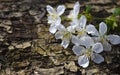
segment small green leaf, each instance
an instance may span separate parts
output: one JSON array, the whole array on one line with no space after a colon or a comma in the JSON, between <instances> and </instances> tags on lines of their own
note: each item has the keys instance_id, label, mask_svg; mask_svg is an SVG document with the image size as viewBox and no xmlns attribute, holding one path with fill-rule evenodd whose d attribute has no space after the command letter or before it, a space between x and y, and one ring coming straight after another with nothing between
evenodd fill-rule
<instances>
[{"instance_id":1,"label":"small green leaf","mask_svg":"<svg viewBox=\"0 0 120 75\"><path fill-rule=\"evenodd\" d=\"M109 31L110 30L115 30L118 26L117 22L116 17L112 15L112 16L107 17L105 21L107 23Z\"/></svg>"},{"instance_id":2,"label":"small green leaf","mask_svg":"<svg viewBox=\"0 0 120 75\"><path fill-rule=\"evenodd\" d=\"M91 13L88 13L84 11L82 14L78 15L78 19L79 17L80 19L81 15L85 15L87 19L87 21L92 22L93 20L93 15L92 17Z\"/></svg>"},{"instance_id":3,"label":"small green leaf","mask_svg":"<svg viewBox=\"0 0 120 75\"><path fill-rule=\"evenodd\" d=\"M116 22L114 22L113 25L113 29L114 29L118 26Z\"/></svg>"},{"instance_id":4,"label":"small green leaf","mask_svg":"<svg viewBox=\"0 0 120 75\"><path fill-rule=\"evenodd\" d=\"M80 16L84 14L78 14L78 18L82 17Z\"/></svg>"},{"instance_id":5,"label":"small green leaf","mask_svg":"<svg viewBox=\"0 0 120 75\"><path fill-rule=\"evenodd\" d=\"M107 24L109 29L113 29L114 27L113 28L113 24L115 21L116 23L115 18L114 16L110 16L108 17L107 17L105 21Z\"/></svg>"},{"instance_id":6,"label":"small green leaf","mask_svg":"<svg viewBox=\"0 0 120 75\"><path fill-rule=\"evenodd\" d=\"M91 11L92 7L91 5L87 5L86 7L86 11L84 12L89 13Z\"/></svg>"},{"instance_id":7,"label":"small green leaf","mask_svg":"<svg viewBox=\"0 0 120 75\"><path fill-rule=\"evenodd\" d=\"M86 16L88 21L91 22L93 21L93 17L90 13L86 13L85 16Z\"/></svg>"},{"instance_id":8,"label":"small green leaf","mask_svg":"<svg viewBox=\"0 0 120 75\"><path fill-rule=\"evenodd\" d=\"M113 13L114 16L119 16L120 14L120 8L115 8L114 12Z\"/></svg>"}]
</instances>

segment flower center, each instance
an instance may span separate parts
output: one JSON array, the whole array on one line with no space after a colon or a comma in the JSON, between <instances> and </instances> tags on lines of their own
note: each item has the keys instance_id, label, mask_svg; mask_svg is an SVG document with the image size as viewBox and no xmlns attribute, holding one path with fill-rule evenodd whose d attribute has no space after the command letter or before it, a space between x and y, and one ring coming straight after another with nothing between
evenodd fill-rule
<instances>
[{"instance_id":1,"label":"flower center","mask_svg":"<svg viewBox=\"0 0 120 75\"><path fill-rule=\"evenodd\" d=\"M70 32L66 31L64 34L63 39L70 39L72 34Z\"/></svg>"},{"instance_id":2,"label":"flower center","mask_svg":"<svg viewBox=\"0 0 120 75\"><path fill-rule=\"evenodd\" d=\"M88 58L90 58L93 52L91 49L87 49L85 53Z\"/></svg>"},{"instance_id":3,"label":"flower center","mask_svg":"<svg viewBox=\"0 0 120 75\"><path fill-rule=\"evenodd\" d=\"M83 30L78 31L78 35L84 35L86 33L85 29L81 29Z\"/></svg>"},{"instance_id":4,"label":"flower center","mask_svg":"<svg viewBox=\"0 0 120 75\"><path fill-rule=\"evenodd\" d=\"M50 15L52 16L53 20L56 20L58 16L55 14Z\"/></svg>"},{"instance_id":5,"label":"flower center","mask_svg":"<svg viewBox=\"0 0 120 75\"><path fill-rule=\"evenodd\" d=\"M104 36L100 36L100 41L103 43L105 41L105 37Z\"/></svg>"}]
</instances>

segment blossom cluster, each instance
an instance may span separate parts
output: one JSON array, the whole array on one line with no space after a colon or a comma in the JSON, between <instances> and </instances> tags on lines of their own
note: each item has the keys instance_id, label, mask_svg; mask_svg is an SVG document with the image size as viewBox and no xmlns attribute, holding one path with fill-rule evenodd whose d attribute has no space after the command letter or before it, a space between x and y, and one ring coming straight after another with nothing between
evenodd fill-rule
<instances>
[{"instance_id":1,"label":"blossom cluster","mask_svg":"<svg viewBox=\"0 0 120 75\"><path fill-rule=\"evenodd\" d=\"M74 5L73 9L72 9L67 17L67 18L71 19L71 22L70 22L68 27L65 27L61 22L61 16L64 12L66 8L64 5L60 5L55 9L49 5L46 6L48 14L49 12L48 18L48 22L50 25L49 31L53 34L54 34L56 39L61 39L62 41L61 45L65 48L67 48L71 42L72 43L74 44L74 45L72 49L73 53L77 56L78 56L78 64L84 68L88 67L89 63L89 60L93 60L94 62L99 64L100 63L104 61L104 59L99 53L103 52L104 51L111 51L111 45L113 45L120 44L120 36L116 35L107 35L107 25L103 22L102 21L99 25L99 29L98 31L95 27L95 25L89 24L87 24L87 19L85 15L81 15L81 16L79 19L78 16L80 8L80 6L79 2L76 2Z\"/></svg>"}]
</instances>

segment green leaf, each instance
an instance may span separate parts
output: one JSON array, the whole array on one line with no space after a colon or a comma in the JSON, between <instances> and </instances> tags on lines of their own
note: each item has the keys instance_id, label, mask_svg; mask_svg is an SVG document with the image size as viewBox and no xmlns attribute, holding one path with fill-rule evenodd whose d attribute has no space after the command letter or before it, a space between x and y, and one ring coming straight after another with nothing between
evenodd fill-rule
<instances>
[{"instance_id":1,"label":"green leaf","mask_svg":"<svg viewBox=\"0 0 120 75\"><path fill-rule=\"evenodd\" d=\"M108 28L113 30L114 29L114 25L112 25L116 22L116 18L114 16L110 16L106 18L105 22L107 23L108 27Z\"/></svg>"},{"instance_id":2,"label":"green leaf","mask_svg":"<svg viewBox=\"0 0 120 75\"><path fill-rule=\"evenodd\" d=\"M87 5L86 7L86 11L84 12L89 13L90 13L90 12L92 8L92 6L91 5Z\"/></svg>"},{"instance_id":3,"label":"green leaf","mask_svg":"<svg viewBox=\"0 0 120 75\"><path fill-rule=\"evenodd\" d=\"M120 8L115 8L114 12L113 13L114 16L119 16L120 14Z\"/></svg>"},{"instance_id":4,"label":"green leaf","mask_svg":"<svg viewBox=\"0 0 120 75\"><path fill-rule=\"evenodd\" d=\"M81 13L83 14L79 14L78 17L79 18L82 16L80 15L85 15L87 19L87 21L92 22L93 20L93 15L92 17L91 13L88 13L84 11L84 12Z\"/></svg>"},{"instance_id":5,"label":"green leaf","mask_svg":"<svg viewBox=\"0 0 120 75\"><path fill-rule=\"evenodd\" d=\"M86 13L85 16L86 16L88 21L91 22L93 21L93 17L90 13Z\"/></svg>"},{"instance_id":6,"label":"green leaf","mask_svg":"<svg viewBox=\"0 0 120 75\"><path fill-rule=\"evenodd\" d=\"M117 24L116 22L113 22L113 27L112 28L114 29L119 26Z\"/></svg>"},{"instance_id":7,"label":"green leaf","mask_svg":"<svg viewBox=\"0 0 120 75\"><path fill-rule=\"evenodd\" d=\"M78 14L78 18L82 17L80 16L85 14L83 14Z\"/></svg>"},{"instance_id":8,"label":"green leaf","mask_svg":"<svg viewBox=\"0 0 120 75\"><path fill-rule=\"evenodd\" d=\"M108 26L108 30L116 30L116 29L118 26L116 16L110 15L112 16L107 17L105 21L106 22Z\"/></svg>"}]
</instances>

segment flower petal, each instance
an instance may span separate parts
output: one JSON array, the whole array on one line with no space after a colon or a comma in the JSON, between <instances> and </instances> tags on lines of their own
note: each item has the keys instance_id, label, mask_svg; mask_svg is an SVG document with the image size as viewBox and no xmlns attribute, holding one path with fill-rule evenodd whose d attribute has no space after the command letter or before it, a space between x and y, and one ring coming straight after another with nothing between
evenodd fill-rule
<instances>
[{"instance_id":1,"label":"flower petal","mask_svg":"<svg viewBox=\"0 0 120 75\"><path fill-rule=\"evenodd\" d=\"M101 37L97 36L91 38L95 41L93 42L97 42L101 41Z\"/></svg>"},{"instance_id":2,"label":"flower petal","mask_svg":"<svg viewBox=\"0 0 120 75\"><path fill-rule=\"evenodd\" d=\"M74 45L72 49L74 53L75 54L78 56L83 54L85 50L85 48L84 47L75 45L75 47Z\"/></svg>"},{"instance_id":3,"label":"flower petal","mask_svg":"<svg viewBox=\"0 0 120 75\"><path fill-rule=\"evenodd\" d=\"M60 31L59 31L55 33L55 38L57 39L61 39L63 37L63 33Z\"/></svg>"},{"instance_id":4,"label":"flower petal","mask_svg":"<svg viewBox=\"0 0 120 75\"><path fill-rule=\"evenodd\" d=\"M107 25L103 22L102 21L99 25L99 32L102 36L103 35L107 32Z\"/></svg>"},{"instance_id":5,"label":"flower petal","mask_svg":"<svg viewBox=\"0 0 120 75\"><path fill-rule=\"evenodd\" d=\"M102 42L103 46L103 50L106 51L111 51L111 49L112 49L110 44L109 44L106 40Z\"/></svg>"},{"instance_id":6,"label":"flower petal","mask_svg":"<svg viewBox=\"0 0 120 75\"><path fill-rule=\"evenodd\" d=\"M59 16L63 14L65 10L65 6L63 5L59 5L57 8L57 13Z\"/></svg>"},{"instance_id":7,"label":"flower petal","mask_svg":"<svg viewBox=\"0 0 120 75\"><path fill-rule=\"evenodd\" d=\"M91 58L94 62L99 64L100 63L104 61L104 59L100 54L94 53Z\"/></svg>"},{"instance_id":8,"label":"flower petal","mask_svg":"<svg viewBox=\"0 0 120 75\"><path fill-rule=\"evenodd\" d=\"M69 24L72 26L78 26L79 24L79 23L78 19L73 19L71 23Z\"/></svg>"},{"instance_id":9,"label":"flower petal","mask_svg":"<svg viewBox=\"0 0 120 75\"><path fill-rule=\"evenodd\" d=\"M112 44L117 45L115 44L120 44L120 36L116 35L108 35L107 38L110 42Z\"/></svg>"},{"instance_id":10,"label":"flower petal","mask_svg":"<svg viewBox=\"0 0 120 75\"><path fill-rule=\"evenodd\" d=\"M72 38L72 40L71 40L73 44L78 45L76 46L80 45L80 41L78 37L73 35Z\"/></svg>"},{"instance_id":11,"label":"flower petal","mask_svg":"<svg viewBox=\"0 0 120 75\"><path fill-rule=\"evenodd\" d=\"M55 24L56 26L61 24L61 18L59 17L58 16L55 20Z\"/></svg>"},{"instance_id":12,"label":"flower petal","mask_svg":"<svg viewBox=\"0 0 120 75\"><path fill-rule=\"evenodd\" d=\"M80 6L79 2L76 2L73 8L74 17L75 15L77 18L78 13L79 15Z\"/></svg>"},{"instance_id":13,"label":"flower petal","mask_svg":"<svg viewBox=\"0 0 120 75\"><path fill-rule=\"evenodd\" d=\"M71 10L68 16L68 18L73 20L74 19L77 17L73 15L73 10Z\"/></svg>"},{"instance_id":14,"label":"flower petal","mask_svg":"<svg viewBox=\"0 0 120 75\"><path fill-rule=\"evenodd\" d=\"M79 26L82 28L85 28L86 24L87 21L86 16L82 15L80 18L79 22Z\"/></svg>"},{"instance_id":15,"label":"flower petal","mask_svg":"<svg viewBox=\"0 0 120 75\"><path fill-rule=\"evenodd\" d=\"M88 24L90 25L86 26L86 29L87 33L93 35L98 36L99 35L97 30L94 25Z\"/></svg>"},{"instance_id":16,"label":"flower petal","mask_svg":"<svg viewBox=\"0 0 120 75\"><path fill-rule=\"evenodd\" d=\"M62 40L62 41L61 45L66 49L68 46L70 42L69 40Z\"/></svg>"},{"instance_id":17,"label":"flower petal","mask_svg":"<svg viewBox=\"0 0 120 75\"><path fill-rule=\"evenodd\" d=\"M47 10L50 15L56 14L55 10L54 9L54 8L49 5L47 5Z\"/></svg>"},{"instance_id":18,"label":"flower petal","mask_svg":"<svg viewBox=\"0 0 120 75\"><path fill-rule=\"evenodd\" d=\"M48 23L51 24L55 22L54 19L50 16L48 16Z\"/></svg>"},{"instance_id":19,"label":"flower petal","mask_svg":"<svg viewBox=\"0 0 120 75\"><path fill-rule=\"evenodd\" d=\"M101 53L103 51L103 47L101 43L95 43L92 48L93 51L97 53Z\"/></svg>"},{"instance_id":20,"label":"flower petal","mask_svg":"<svg viewBox=\"0 0 120 75\"><path fill-rule=\"evenodd\" d=\"M65 31L67 29L64 27L65 26L61 24L57 26L57 29L61 31Z\"/></svg>"},{"instance_id":21,"label":"flower petal","mask_svg":"<svg viewBox=\"0 0 120 75\"><path fill-rule=\"evenodd\" d=\"M79 56L78 60L78 64L84 68L88 67L89 63L88 57L84 55L80 56Z\"/></svg>"},{"instance_id":22,"label":"flower petal","mask_svg":"<svg viewBox=\"0 0 120 75\"><path fill-rule=\"evenodd\" d=\"M68 26L67 29L69 32L75 33L75 26Z\"/></svg>"},{"instance_id":23,"label":"flower petal","mask_svg":"<svg viewBox=\"0 0 120 75\"><path fill-rule=\"evenodd\" d=\"M54 34L57 30L56 26L55 25L51 25L49 29L50 32Z\"/></svg>"},{"instance_id":24,"label":"flower petal","mask_svg":"<svg viewBox=\"0 0 120 75\"><path fill-rule=\"evenodd\" d=\"M87 36L82 36L80 39L80 44L85 46L86 48L90 48L90 45L91 47L94 43L93 39L91 37Z\"/></svg>"}]
</instances>

